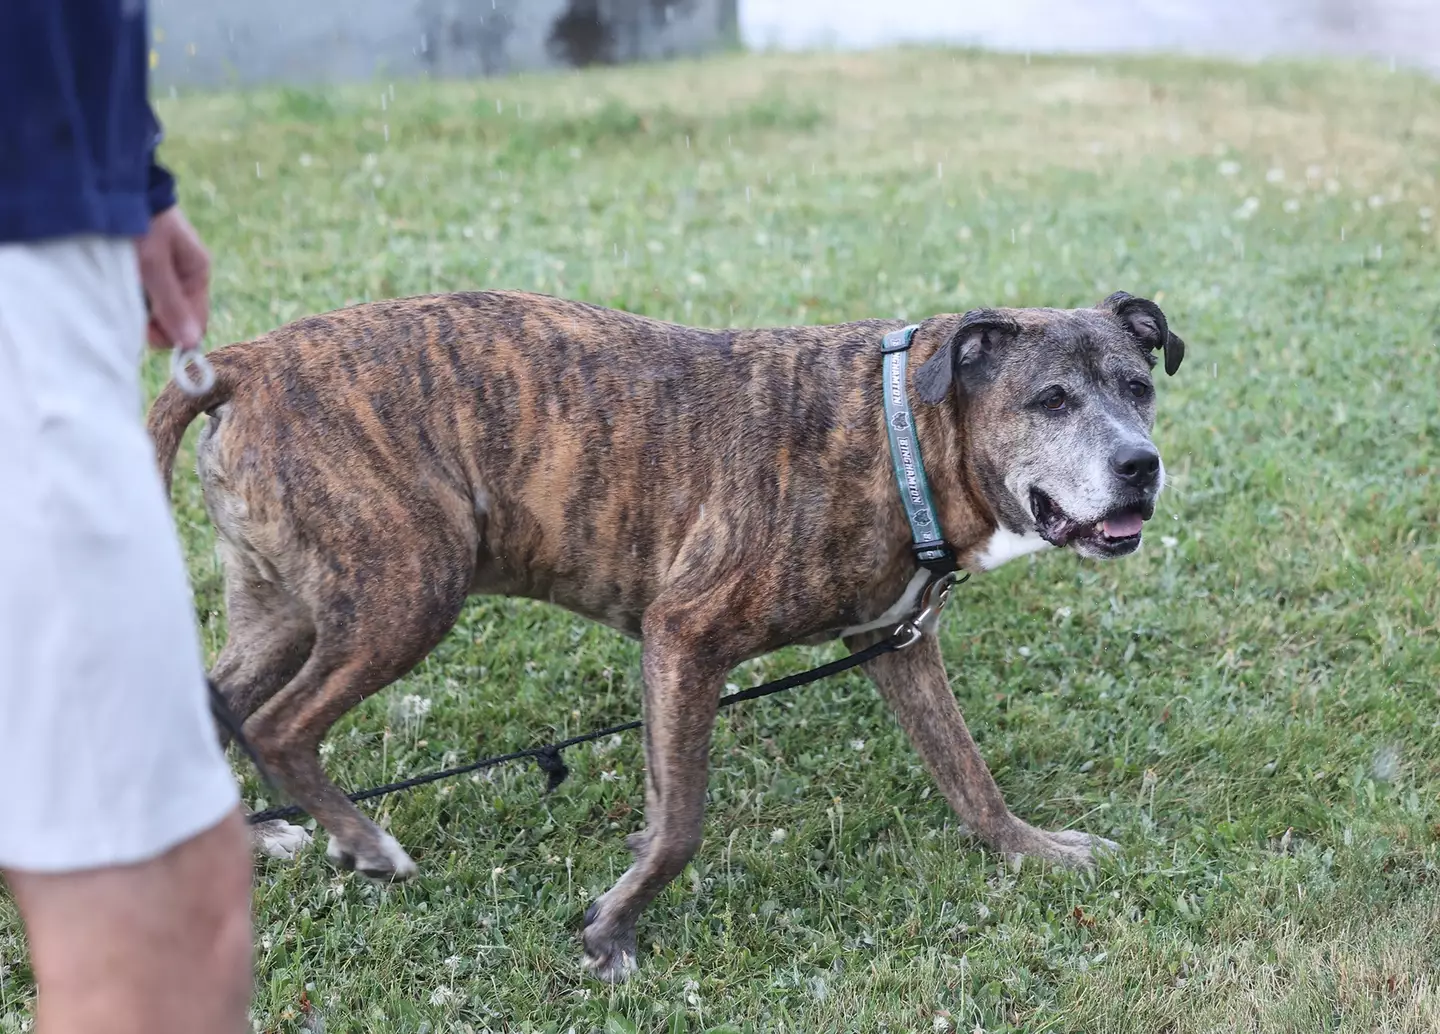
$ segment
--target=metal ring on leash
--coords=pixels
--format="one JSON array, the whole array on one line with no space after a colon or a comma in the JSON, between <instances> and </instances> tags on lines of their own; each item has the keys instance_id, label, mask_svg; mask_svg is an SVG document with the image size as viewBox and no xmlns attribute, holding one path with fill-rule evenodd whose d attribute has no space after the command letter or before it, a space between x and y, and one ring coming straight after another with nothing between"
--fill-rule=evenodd
<instances>
[{"instance_id":1,"label":"metal ring on leash","mask_svg":"<svg viewBox=\"0 0 1440 1034\"><path fill-rule=\"evenodd\" d=\"M887 640L882 641L890 644L892 649L897 652L903 651L919 642L924 634L916 621L906 621L897 626Z\"/></svg>"},{"instance_id":2,"label":"metal ring on leash","mask_svg":"<svg viewBox=\"0 0 1440 1034\"><path fill-rule=\"evenodd\" d=\"M215 373L212 365L199 348L187 349L177 346L172 349L171 362L171 372L173 378L182 391L192 396L204 395L213 388L215 381ZM193 366L197 376L192 378L186 367Z\"/></svg>"}]
</instances>

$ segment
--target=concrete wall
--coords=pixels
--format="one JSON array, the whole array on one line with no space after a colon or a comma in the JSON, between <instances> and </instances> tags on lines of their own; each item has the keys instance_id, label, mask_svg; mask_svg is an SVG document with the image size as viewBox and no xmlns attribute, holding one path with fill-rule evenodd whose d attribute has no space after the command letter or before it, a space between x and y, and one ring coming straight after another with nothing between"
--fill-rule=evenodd
<instances>
[{"instance_id":1,"label":"concrete wall","mask_svg":"<svg viewBox=\"0 0 1440 1034\"><path fill-rule=\"evenodd\" d=\"M1283 54L1367 56L1440 71L1440 0L883 0L742 0L740 7L741 38L748 47L793 49L819 47L865 48L902 42L950 42L1006 50L1095 52L1155 49L1243 58Z\"/></svg>"},{"instance_id":2,"label":"concrete wall","mask_svg":"<svg viewBox=\"0 0 1440 1034\"><path fill-rule=\"evenodd\" d=\"M156 84L208 86L276 82L301 84L416 75L466 76L704 53L737 38L755 48L870 47L908 41L961 43L1008 50L1095 52L1156 49L1246 58L1285 53L1362 55L1440 70L1440 0L238 0L150 0L152 25L158 30Z\"/></svg>"},{"instance_id":3,"label":"concrete wall","mask_svg":"<svg viewBox=\"0 0 1440 1034\"><path fill-rule=\"evenodd\" d=\"M149 0L156 61L153 77L156 85L213 86L268 83L307 84L362 80L381 75L398 77L494 75L523 70L654 59L702 53L725 44L736 35L736 0L242 0Z\"/></svg>"}]
</instances>

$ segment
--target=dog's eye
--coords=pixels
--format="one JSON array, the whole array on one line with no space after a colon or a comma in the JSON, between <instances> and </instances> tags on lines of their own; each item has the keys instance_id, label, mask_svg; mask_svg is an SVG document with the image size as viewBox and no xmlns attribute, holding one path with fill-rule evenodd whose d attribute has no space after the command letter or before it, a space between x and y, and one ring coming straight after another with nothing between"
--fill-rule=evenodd
<instances>
[{"instance_id":1,"label":"dog's eye","mask_svg":"<svg viewBox=\"0 0 1440 1034\"><path fill-rule=\"evenodd\" d=\"M1138 399L1143 399L1149 396L1152 390L1151 386L1147 382L1139 380L1131 380L1128 385L1130 391L1133 396Z\"/></svg>"},{"instance_id":2,"label":"dog's eye","mask_svg":"<svg viewBox=\"0 0 1440 1034\"><path fill-rule=\"evenodd\" d=\"M1056 387L1044 395L1038 400L1041 406L1050 411L1059 411L1065 408L1067 398L1064 391Z\"/></svg>"}]
</instances>

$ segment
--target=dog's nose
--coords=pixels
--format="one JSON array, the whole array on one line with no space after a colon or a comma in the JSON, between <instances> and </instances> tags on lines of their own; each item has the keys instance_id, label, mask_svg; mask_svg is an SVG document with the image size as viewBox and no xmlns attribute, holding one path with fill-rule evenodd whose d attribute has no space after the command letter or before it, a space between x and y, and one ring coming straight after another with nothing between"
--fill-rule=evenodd
<instances>
[{"instance_id":1,"label":"dog's nose","mask_svg":"<svg viewBox=\"0 0 1440 1034\"><path fill-rule=\"evenodd\" d=\"M1120 447L1111 457L1112 470L1123 483L1137 488L1147 488L1155 483L1160 464L1160 456L1153 446L1148 445L1128 445Z\"/></svg>"}]
</instances>

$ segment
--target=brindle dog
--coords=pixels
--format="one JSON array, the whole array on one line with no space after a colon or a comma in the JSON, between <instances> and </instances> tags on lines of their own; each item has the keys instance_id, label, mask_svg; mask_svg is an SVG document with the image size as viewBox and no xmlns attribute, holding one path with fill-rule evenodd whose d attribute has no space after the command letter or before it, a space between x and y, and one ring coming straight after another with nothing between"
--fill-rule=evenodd
<instances>
[{"instance_id":1,"label":"brindle dog","mask_svg":"<svg viewBox=\"0 0 1440 1034\"><path fill-rule=\"evenodd\" d=\"M224 561L230 635L212 675L282 787L327 829L330 860L375 878L408 878L417 868L397 842L363 815L325 775L316 750L333 723L357 703L405 675L448 633L469 594L509 594L551 601L642 641L647 828L628 837L634 865L585 915L585 961L602 979L621 980L635 968L636 917L693 856L701 840L711 730L726 674L739 663L786 645L840 639L859 650L912 612L921 583L888 449L883 411L881 340L899 321L756 330L700 330L544 296L489 291L378 301L316 316L214 352L215 388L198 400L168 386L148 417L167 488L180 438L197 414L209 414L196 448L204 497ZM1158 349L1173 375L1185 349L1155 303L1119 292L1092 309L985 309L924 320L912 339L910 385L918 433L942 528L964 570L979 571L1046 545L1068 546L1091 558L1134 552L1164 479L1149 433L1156 412L1150 373ZM934 636L876 659L866 668L961 821L997 851L1084 866L1106 841L1079 831L1045 832L1012 815L962 719Z\"/></svg>"}]
</instances>

